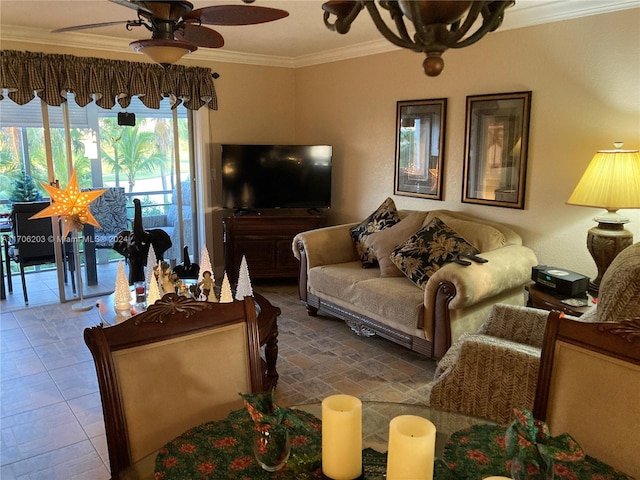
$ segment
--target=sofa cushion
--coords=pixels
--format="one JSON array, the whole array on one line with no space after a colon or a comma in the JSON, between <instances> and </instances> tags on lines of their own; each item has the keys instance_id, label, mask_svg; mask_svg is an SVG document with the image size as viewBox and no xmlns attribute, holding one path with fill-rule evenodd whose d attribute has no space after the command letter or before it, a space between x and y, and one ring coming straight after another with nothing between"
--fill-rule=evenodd
<instances>
[{"instance_id":1,"label":"sofa cushion","mask_svg":"<svg viewBox=\"0 0 640 480\"><path fill-rule=\"evenodd\" d=\"M372 249L367 247L364 242L365 238L375 232L392 226L400 221L400 217L396 208L394 201L389 197L370 215L361 223L351 229L351 236L362 263L362 266L366 268L372 267L377 264L375 255Z\"/></svg>"},{"instance_id":2,"label":"sofa cushion","mask_svg":"<svg viewBox=\"0 0 640 480\"><path fill-rule=\"evenodd\" d=\"M505 236L501 231L494 227L480 222L471 221L459 218L454 215L448 214L442 211L430 212L426 217L423 224L426 225L434 218L438 218L464 238L481 252L491 251L506 245L507 241Z\"/></svg>"},{"instance_id":3,"label":"sofa cushion","mask_svg":"<svg viewBox=\"0 0 640 480\"><path fill-rule=\"evenodd\" d=\"M414 234L402 245L393 250L391 256L392 260L405 275L418 286L423 287L434 273L445 264L454 260L460 253L475 254L481 253L454 230L446 225L443 221L436 217L427 225Z\"/></svg>"},{"instance_id":4,"label":"sofa cushion","mask_svg":"<svg viewBox=\"0 0 640 480\"><path fill-rule=\"evenodd\" d=\"M310 292L343 307L348 310L366 316L391 327L412 335L417 335L417 329L423 328L424 299L424 291L418 288L405 277L381 278L376 268L363 269L359 261L314 267L309 272Z\"/></svg>"},{"instance_id":5,"label":"sofa cushion","mask_svg":"<svg viewBox=\"0 0 640 480\"><path fill-rule=\"evenodd\" d=\"M419 230L426 215L426 212L413 212L391 227L375 232L370 235L366 236L364 242L367 247L372 249L380 267L380 277L400 277L404 275L393 262L391 259L391 252L398 246L402 244L413 234Z\"/></svg>"}]
</instances>

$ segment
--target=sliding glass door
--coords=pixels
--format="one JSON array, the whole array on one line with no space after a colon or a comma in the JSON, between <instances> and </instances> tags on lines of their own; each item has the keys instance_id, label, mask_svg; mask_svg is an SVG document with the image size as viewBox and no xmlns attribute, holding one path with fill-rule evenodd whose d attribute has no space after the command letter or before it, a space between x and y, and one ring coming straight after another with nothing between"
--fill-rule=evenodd
<instances>
[{"instance_id":1,"label":"sliding glass door","mask_svg":"<svg viewBox=\"0 0 640 480\"><path fill-rule=\"evenodd\" d=\"M192 195L191 114L181 106L172 110L167 99L159 110L147 109L136 98L127 109L125 118L117 116L123 109L104 110L93 103L79 108L71 94L67 103L59 107L46 106L37 98L28 104L19 106L6 97L0 102L0 214L8 214L14 201L22 200L24 182L33 179L34 196L49 197L41 183L54 183L65 189L71 173L75 169L80 189L107 189L90 207L101 228L86 225L79 234L79 258L64 249L64 241L60 246L56 264L27 267L28 293L37 291L40 285L56 291L61 302L78 297L78 291L69 277L80 265L84 297L103 295L114 290L116 268L119 260L127 261L112 248L114 242L131 229L134 215L133 198L141 199L144 229L161 229L169 234L173 245L163 254L166 261L174 263L182 262L183 247L187 246L190 254L197 255ZM17 278L17 264L12 264L13 277Z\"/></svg>"}]
</instances>

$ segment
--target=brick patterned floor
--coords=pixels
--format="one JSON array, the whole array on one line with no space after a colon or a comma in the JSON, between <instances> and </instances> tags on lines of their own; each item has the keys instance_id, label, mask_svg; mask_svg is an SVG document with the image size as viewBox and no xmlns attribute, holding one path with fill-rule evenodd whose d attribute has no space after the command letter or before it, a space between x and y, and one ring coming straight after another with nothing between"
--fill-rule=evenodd
<instances>
[{"instance_id":1,"label":"brick patterned floor","mask_svg":"<svg viewBox=\"0 0 640 480\"><path fill-rule=\"evenodd\" d=\"M0 315L1 366L0 377L1 433L0 476L3 480L20 479L68 480L73 479L109 479L108 458L100 400L93 362L82 338L83 328L100 323L97 311L73 312L70 304L51 304L12 311L3 311ZM436 363L379 337L359 338L341 321L323 316L309 317L297 297L297 285L290 283L270 283L253 287L283 311L279 319L279 348L278 369L280 376L275 400L282 406L317 402L334 393L352 394L364 400L373 400L425 404Z\"/></svg>"}]
</instances>

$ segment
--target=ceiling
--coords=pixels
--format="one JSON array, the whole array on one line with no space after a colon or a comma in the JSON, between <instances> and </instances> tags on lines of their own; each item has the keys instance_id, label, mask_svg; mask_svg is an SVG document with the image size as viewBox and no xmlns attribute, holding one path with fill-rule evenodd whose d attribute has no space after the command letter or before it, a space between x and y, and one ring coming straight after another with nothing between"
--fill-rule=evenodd
<instances>
[{"instance_id":1,"label":"ceiling","mask_svg":"<svg viewBox=\"0 0 640 480\"><path fill-rule=\"evenodd\" d=\"M261 25L213 27L225 37L225 46L220 49L201 48L192 54L193 58L293 67L309 65L397 49L377 32L367 13L363 10L347 35L341 35L331 31L324 26L320 0L258 0L253 4L289 10L290 15L281 20ZM124 25L61 33L50 33L53 29L86 24L137 19L134 11L106 0L0 0L0 39L67 46L85 46L93 49L115 51L129 51L128 44L132 41L151 37L143 27L127 31ZM507 10L501 30L517 28L626 9L640 7L640 0L517 0L515 6ZM195 8L213 5L240 3L240 0L191 0Z\"/></svg>"}]
</instances>

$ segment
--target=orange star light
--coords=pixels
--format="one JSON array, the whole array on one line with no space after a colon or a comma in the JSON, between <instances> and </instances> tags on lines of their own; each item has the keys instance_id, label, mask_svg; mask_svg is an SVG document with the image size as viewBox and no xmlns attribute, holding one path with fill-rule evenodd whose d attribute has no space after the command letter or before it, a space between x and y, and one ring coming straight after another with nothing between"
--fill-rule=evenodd
<instances>
[{"instance_id":1,"label":"orange star light","mask_svg":"<svg viewBox=\"0 0 640 480\"><path fill-rule=\"evenodd\" d=\"M100 225L91 213L88 207L93 201L104 193L106 189L87 191L80 191L75 170L74 170L65 190L57 188L42 182L42 186L49 192L53 201L50 205L30 218L31 219L60 216L64 225L64 230L63 237L65 238L72 228L79 230L83 224L89 224L99 228Z\"/></svg>"}]
</instances>

